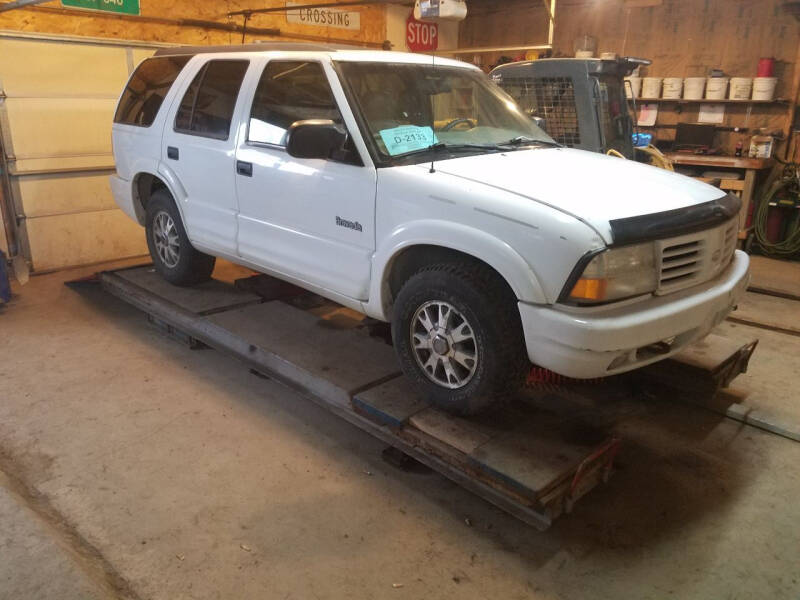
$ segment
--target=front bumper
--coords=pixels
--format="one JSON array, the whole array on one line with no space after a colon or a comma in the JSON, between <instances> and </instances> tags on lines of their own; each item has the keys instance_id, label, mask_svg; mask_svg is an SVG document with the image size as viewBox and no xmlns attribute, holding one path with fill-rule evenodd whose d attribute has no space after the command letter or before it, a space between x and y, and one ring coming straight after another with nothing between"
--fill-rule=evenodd
<instances>
[{"instance_id":1,"label":"front bumper","mask_svg":"<svg viewBox=\"0 0 800 600\"><path fill-rule=\"evenodd\" d=\"M566 376L576 378L602 377L631 370L666 358L678 352L691 343L705 336L731 312L746 290L749 280L749 256L737 249L729 266L713 280L676 293L618 306L580 308L532 305L520 302L519 306L529 358L534 363Z\"/></svg>"}]
</instances>

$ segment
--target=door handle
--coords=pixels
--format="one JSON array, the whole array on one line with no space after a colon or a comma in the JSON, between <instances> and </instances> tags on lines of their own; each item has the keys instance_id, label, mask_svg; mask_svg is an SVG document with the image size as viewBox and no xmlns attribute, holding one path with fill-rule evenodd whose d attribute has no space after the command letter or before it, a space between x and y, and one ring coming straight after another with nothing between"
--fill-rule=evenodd
<instances>
[{"instance_id":1,"label":"door handle","mask_svg":"<svg viewBox=\"0 0 800 600\"><path fill-rule=\"evenodd\" d=\"M253 167L252 163L243 161L236 160L236 170L237 174L249 177L252 177L253 173Z\"/></svg>"},{"instance_id":2,"label":"door handle","mask_svg":"<svg viewBox=\"0 0 800 600\"><path fill-rule=\"evenodd\" d=\"M179 150L177 147L169 146L167 148L167 156L169 159L178 160L179 158Z\"/></svg>"}]
</instances>

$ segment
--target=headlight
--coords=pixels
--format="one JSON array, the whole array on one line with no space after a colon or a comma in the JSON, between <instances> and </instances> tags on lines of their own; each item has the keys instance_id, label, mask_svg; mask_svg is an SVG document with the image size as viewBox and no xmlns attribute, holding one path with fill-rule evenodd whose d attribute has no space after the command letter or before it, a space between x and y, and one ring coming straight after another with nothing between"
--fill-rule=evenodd
<instances>
[{"instance_id":1,"label":"headlight","mask_svg":"<svg viewBox=\"0 0 800 600\"><path fill-rule=\"evenodd\" d=\"M569 292L568 299L578 304L591 304L612 301L655 291L657 286L657 278L655 266L655 247L653 243L646 243L617 248L612 248L595 255L584 269L580 277Z\"/></svg>"}]
</instances>

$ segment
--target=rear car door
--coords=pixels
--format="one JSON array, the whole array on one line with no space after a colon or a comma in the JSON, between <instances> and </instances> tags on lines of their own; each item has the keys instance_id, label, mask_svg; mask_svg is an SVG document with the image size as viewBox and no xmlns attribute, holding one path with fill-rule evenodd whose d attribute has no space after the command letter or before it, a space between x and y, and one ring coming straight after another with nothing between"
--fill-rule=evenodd
<instances>
[{"instance_id":1,"label":"rear car door","mask_svg":"<svg viewBox=\"0 0 800 600\"><path fill-rule=\"evenodd\" d=\"M354 128L351 112L337 102L332 83L343 102L343 93L331 67L316 60L272 59L265 64L248 106L249 116L236 151L237 168L236 185L239 207L238 251L241 258L272 270L354 299L366 299L369 286L371 258L375 245L374 220L376 188L376 171L358 152L350 139L339 157L328 159L305 159L290 157L285 148L287 131L294 122L309 119L329 119L348 130L343 113L347 113Z\"/></svg>"},{"instance_id":2,"label":"rear car door","mask_svg":"<svg viewBox=\"0 0 800 600\"><path fill-rule=\"evenodd\" d=\"M189 240L203 249L234 255L236 250L237 207L234 174L235 127L231 124L237 122L237 111L241 111L241 102L237 102L242 82L249 65L249 59L211 59L199 66L174 113L174 119L166 123L163 137L162 162L174 175L186 192L181 207Z\"/></svg>"}]
</instances>

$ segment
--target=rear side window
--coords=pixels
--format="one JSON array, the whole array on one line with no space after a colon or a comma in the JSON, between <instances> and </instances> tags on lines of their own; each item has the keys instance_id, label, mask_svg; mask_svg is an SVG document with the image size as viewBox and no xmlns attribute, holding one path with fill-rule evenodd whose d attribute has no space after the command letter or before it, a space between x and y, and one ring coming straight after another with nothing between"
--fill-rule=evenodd
<instances>
[{"instance_id":1,"label":"rear side window","mask_svg":"<svg viewBox=\"0 0 800 600\"><path fill-rule=\"evenodd\" d=\"M147 59L139 65L130 79L122 95L115 114L114 122L117 123L148 127L153 123L165 97L178 75L191 57L187 56L177 56L175 57L163 57Z\"/></svg>"},{"instance_id":2,"label":"rear side window","mask_svg":"<svg viewBox=\"0 0 800 600\"><path fill-rule=\"evenodd\" d=\"M243 78L248 67L249 61L243 60L211 60L197 74L184 95L175 118L175 131L223 140L228 139L234 109Z\"/></svg>"},{"instance_id":3,"label":"rear side window","mask_svg":"<svg viewBox=\"0 0 800 600\"><path fill-rule=\"evenodd\" d=\"M265 68L257 87L251 111L248 130L248 141L284 146L287 129L296 121L310 119L329 119L335 122L343 122L323 69L319 63L295 61L271 61Z\"/></svg>"}]
</instances>

